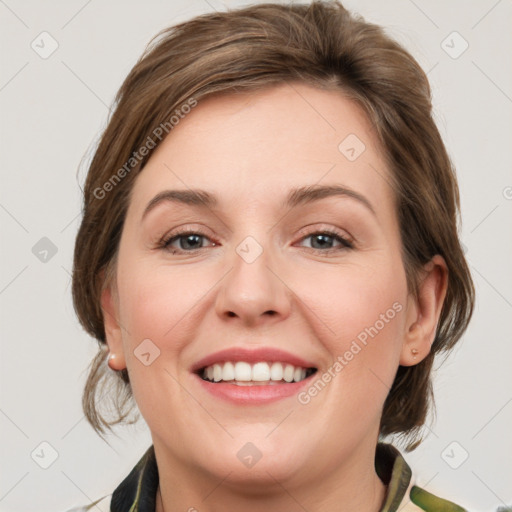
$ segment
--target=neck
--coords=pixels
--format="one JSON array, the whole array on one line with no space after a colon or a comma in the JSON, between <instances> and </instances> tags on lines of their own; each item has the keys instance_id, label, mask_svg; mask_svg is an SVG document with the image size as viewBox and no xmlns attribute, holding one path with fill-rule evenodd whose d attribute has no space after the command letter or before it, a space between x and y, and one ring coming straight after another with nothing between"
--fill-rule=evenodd
<instances>
[{"instance_id":1,"label":"neck","mask_svg":"<svg viewBox=\"0 0 512 512\"><path fill-rule=\"evenodd\" d=\"M156 512L220 512L239 509L245 512L280 512L284 510L292 512L347 512L355 510L369 512L379 512L385 499L386 488L375 472L374 467L374 449L354 452L340 467L315 477L310 470L286 480L277 481L268 471L266 481L252 482L239 482L228 473L223 479L200 473L197 468L185 468L160 451L155 447L160 478L160 486L157 494Z\"/></svg>"}]
</instances>

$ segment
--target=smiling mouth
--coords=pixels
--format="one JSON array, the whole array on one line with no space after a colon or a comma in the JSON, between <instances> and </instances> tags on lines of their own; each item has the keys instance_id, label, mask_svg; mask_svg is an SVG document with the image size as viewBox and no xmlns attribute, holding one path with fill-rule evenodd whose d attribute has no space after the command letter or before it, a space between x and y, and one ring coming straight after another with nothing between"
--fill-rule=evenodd
<instances>
[{"instance_id":1,"label":"smiling mouth","mask_svg":"<svg viewBox=\"0 0 512 512\"><path fill-rule=\"evenodd\" d=\"M285 384L289 383L300 382L317 372L317 368L307 368L286 363L278 362L259 362L252 364L248 362L240 361L235 362L227 361L222 363L217 363L200 369L197 373L203 380L213 383L226 383L241 386L255 386Z\"/></svg>"}]
</instances>

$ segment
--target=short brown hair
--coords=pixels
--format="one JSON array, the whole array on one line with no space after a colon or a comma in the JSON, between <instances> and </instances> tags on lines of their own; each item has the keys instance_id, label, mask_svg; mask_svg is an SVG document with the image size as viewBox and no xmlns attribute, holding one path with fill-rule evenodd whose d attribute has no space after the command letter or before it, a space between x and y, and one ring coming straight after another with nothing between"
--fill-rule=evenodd
<instances>
[{"instance_id":1,"label":"short brown hair","mask_svg":"<svg viewBox=\"0 0 512 512\"><path fill-rule=\"evenodd\" d=\"M308 5L262 4L226 12L203 15L165 30L156 36L125 80L116 97L113 113L99 143L89 169L84 189L83 219L76 239L72 290L75 310L84 329L99 341L99 351L91 366L83 397L83 407L88 420L98 433L127 418L131 405L131 390L127 371L112 373L106 366L106 341L100 300L101 292L113 279L120 238L134 180L160 142L155 135L156 127L169 127L172 116L178 119L182 106L218 93L227 94L239 91L253 91L279 84L300 81L317 87L340 91L358 103L370 119L382 146L394 186L403 250L402 255L410 293L416 293L421 268L436 254L442 255L448 267L448 288L431 353L419 365L399 368L383 409L380 430L381 435L396 433L414 436L424 423L432 397L430 374L435 354L452 348L466 328L473 310L474 287L458 236L459 194L453 167L432 116L431 93L427 77L413 57L379 27L349 13L339 2L316 1ZM107 419L99 410L99 389L111 380L119 386L110 396L117 410L113 419ZM133 159L134 152L148 143L153 140L152 148L139 158Z\"/></svg>"}]
</instances>

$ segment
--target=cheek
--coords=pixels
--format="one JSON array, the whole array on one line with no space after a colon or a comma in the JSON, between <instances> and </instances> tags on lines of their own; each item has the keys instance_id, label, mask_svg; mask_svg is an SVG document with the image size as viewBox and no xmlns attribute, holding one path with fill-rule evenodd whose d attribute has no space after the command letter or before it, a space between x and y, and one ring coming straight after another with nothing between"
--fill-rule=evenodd
<instances>
[{"instance_id":1,"label":"cheek","mask_svg":"<svg viewBox=\"0 0 512 512\"><path fill-rule=\"evenodd\" d=\"M142 266L130 273L130 278L124 280L124 289L120 291L123 300L121 306L121 316L125 321L129 339L134 343L139 342L146 338L154 340L159 345L165 340L172 340L173 343L166 343L166 348L175 351L179 348L179 341L183 332L183 328L187 323L187 315L193 315L194 309L205 295L205 285L201 281L196 273L184 271L168 271L156 269L147 269Z\"/></svg>"},{"instance_id":2,"label":"cheek","mask_svg":"<svg viewBox=\"0 0 512 512\"><path fill-rule=\"evenodd\" d=\"M299 294L308 307L310 322L317 326L315 335L330 355L331 363L323 380L330 382L326 385L334 391L332 398L340 403L355 405L355 414L361 403L376 405L366 409L370 415L378 412L389 391L398 367L404 332L407 288L403 267L391 258L382 258L377 265L353 265L334 272L332 267L317 273L313 279L310 275L303 279Z\"/></svg>"},{"instance_id":3,"label":"cheek","mask_svg":"<svg viewBox=\"0 0 512 512\"><path fill-rule=\"evenodd\" d=\"M326 334L324 340L329 346L331 353L348 349L347 342L357 339L363 343L378 336L391 340L398 338L403 326L403 312L407 295L407 289L404 270L390 258L386 262L384 258L377 265L369 263L360 265L340 266L336 269L331 266L316 270L315 274L307 273L297 283L298 295L315 315L317 325L322 326Z\"/></svg>"},{"instance_id":4,"label":"cheek","mask_svg":"<svg viewBox=\"0 0 512 512\"><path fill-rule=\"evenodd\" d=\"M133 395L143 416L154 431L164 431L181 423L180 417L197 412L190 400L183 400L180 383L179 367L183 350L195 336L195 330L200 325L197 316L207 288L207 282L202 284L197 274L180 270L172 271L134 263L120 268L119 291L121 297L120 314L124 329L123 343L126 362L130 378ZM184 414L176 415L175 410L179 410Z\"/></svg>"}]
</instances>

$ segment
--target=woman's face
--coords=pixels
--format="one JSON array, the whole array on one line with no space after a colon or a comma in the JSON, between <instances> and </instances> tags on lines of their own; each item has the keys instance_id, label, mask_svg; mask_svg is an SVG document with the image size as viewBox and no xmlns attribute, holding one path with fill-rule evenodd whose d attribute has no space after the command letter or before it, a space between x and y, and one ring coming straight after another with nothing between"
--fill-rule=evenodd
<instances>
[{"instance_id":1,"label":"woman's face","mask_svg":"<svg viewBox=\"0 0 512 512\"><path fill-rule=\"evenodd\" d=\"M310 480L367 456L373 456L383 404L404 354L404 342L417 310L407 291L393 191L382 154L370 124L359 108L339 92L322 90L298 83L270 88L261 92L203 99L172 131L153 155L135 183L121 239L117 268L117 290L103 294L108 342L121 367L127 366L135 399L148 424L160 459L197 473L238 481L290 481Z\"/></svg>"}]
</instances>

